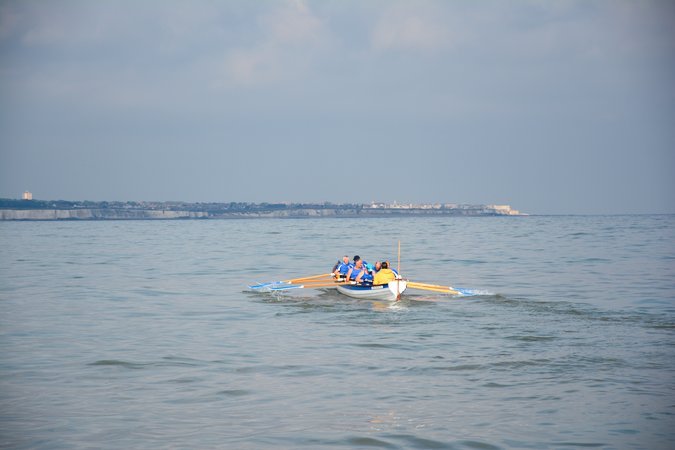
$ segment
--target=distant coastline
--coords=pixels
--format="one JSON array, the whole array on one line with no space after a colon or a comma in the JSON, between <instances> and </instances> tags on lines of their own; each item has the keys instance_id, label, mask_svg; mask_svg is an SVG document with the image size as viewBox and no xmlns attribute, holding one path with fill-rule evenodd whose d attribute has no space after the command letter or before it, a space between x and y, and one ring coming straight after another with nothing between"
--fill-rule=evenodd
<instances>
[{"instance_id":1,"label":"distant coastline","mask_svg":"<svg viewBox=\"0 0 675 450\"><path fill-rule=\"evenodd\" d=\"M220 203L156 202L104 202L84 201L0 199L0 220L12 221L49 220L149 220L286 218L340 218L415 216L518 216L527 215L513 209L508 205L472 205L447 203L421 204L378 203L363 204L307 203L244 203L240 202Z\"/></svg>"}]
</instances>

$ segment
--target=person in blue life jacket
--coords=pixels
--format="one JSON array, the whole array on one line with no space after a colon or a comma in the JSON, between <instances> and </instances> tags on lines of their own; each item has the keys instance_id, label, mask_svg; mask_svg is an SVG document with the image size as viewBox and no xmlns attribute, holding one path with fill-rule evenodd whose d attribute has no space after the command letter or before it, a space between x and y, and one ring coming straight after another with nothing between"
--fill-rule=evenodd
<instances>
[{"instance_id":1,"label":"person in blue life jacket","mask_svg":"<svg viewBox=\"0 0 675 450\"><path fill-rule=\"evenodd\" d=\"M353 261L352 265L347 272L346 276L346 280L349 281L355 280L362 273L360 272L365 272L364 261L357 255L355 255Z\"/></svg>"},{"instance_id":2,"label":"person in blue life jacket","mask_svg":"<svg viewBox=\"0 0 675 450\"><path fill-rule=\"evenodd\" d=\"M357 284L362 283L371 283L373 278L372 271L374 267L363 260L357 255L354 258L354 267L348 271L346 279L350 281L355 281Z\"/></svg>"},{"instance_id":3,"label":"person in blue life jacket","mask_svg":"<svg viewBox=\"0 0 675 450\"><path fill-rule=\"evenodd\" d=\"M374 273L375 267L371 264L369 264L364 261L364 265L365 271L360 274L360 277L357 277L356 281L357 283L372 284Z\"/></svg>"},{"instance_id":4,"label":"person in blue life jacket","mask_svg":"<svg viewBox=\"0 0 675 450\"><path fill-rule=\"evenodd\" d=\"M366 269L366 273L362 275L363 276L355 281L358 283L373 284L376 274L380 272L381 270L387 263L385 261L384 263L378 260L374 265L363 262Z\"/></svg>"},{"instance_id":5,"label":"person in blue life jacket","mask_svg":"<svg viewBox=\"0 0 675 450\"><path fill-rule=\"evenodd\" d=\"M342 261L338 261L338 263L334 266L333 271L333 276L339 279L345 278L349 269L353 267L353 263L350 263L349 257L345 255L342 259Z\"/></svg>"}]
</instances>

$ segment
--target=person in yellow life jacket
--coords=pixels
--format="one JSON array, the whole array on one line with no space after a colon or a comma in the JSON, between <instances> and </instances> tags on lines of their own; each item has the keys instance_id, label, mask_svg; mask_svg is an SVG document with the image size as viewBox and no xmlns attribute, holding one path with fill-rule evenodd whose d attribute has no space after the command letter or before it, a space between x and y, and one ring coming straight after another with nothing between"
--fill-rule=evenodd
<instances>
[{"instance_id":1,"label":"person in yellow life jacket","mask_svg":"<svg viewBox=\"0 0 675 450\"><path fill-rule=\"evenodd\" d=\"M396 275L389 267L388 262L383 262L379 271L375 273L373 281L373 285L380 285L385 284L396 279Z\"/></svg>"}]
</instances>

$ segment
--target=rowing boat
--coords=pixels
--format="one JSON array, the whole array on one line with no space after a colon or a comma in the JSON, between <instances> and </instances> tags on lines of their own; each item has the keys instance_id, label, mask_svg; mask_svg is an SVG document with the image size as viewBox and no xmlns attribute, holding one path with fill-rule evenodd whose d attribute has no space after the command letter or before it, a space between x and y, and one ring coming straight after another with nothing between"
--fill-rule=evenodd
<instances>
[{"instance_id":1,"label":"rowing boat","mask_svg":"<svg viewBox=\"0 0 675 450\"><path fill-rule=\"evenodd\" d=\"M327 281L309 280L300 285L300 282L292 283L297 280L290 280L267 283L261 283L253 285L248 285L250 289L258 290L277 291L285 291L295 289L302 289L313 288L326 289L335 288L340 293L350 297L359 299L382 300L388 300L392 301L397 300L406 289L408 285L407 280L394 280L387 284L379 285L366 285L356 284L352 282L348 283L332 279Z\"/></svg>"},{"instance_id":2,"label":"rowing boat","mask_svg":"<svg viewBox=\"0 0 675 450\"><path fill-rule=\"evenodd\" d=\"M336 279L333 273L321 274L285 280L249 285L250 289L258 290L277 291L307 288L313 289L330 288L336 288L342 294L354 298L361 299L388 300L392 301L400 299L403 292L408 288L460 296L489 295L484 291L480 291L443 285L423 283L402 279L400 275L400 242L399 240L397 279L382 285L363 285L342 279Z\"/></svg>"},{"instance_id":3,"label":"rowing boat","mask_svg":"<svg viewBox=\"0 0 675 450\"><path fill-rule=\"evenodd\" d=\"M407 282L403 280L393 281L387 284L381 285L369 285L347 284L337 285L336 288L342 294L353 298L375 300L384 300L395 301L406 290Z\"/></svg>"},{"instance_id":4,"label":"rowing boat","mask_svg":"<svg viewBox=\"0 0 675 450\"><path fill-rule=\"evenodd\" d=\"M406 289L422 290L440 293L444 293L459 297L486 295L495 295L486 291L422 283L401 279L392 281L388 284L380 285L362 285L329 278L324 280L319 278L330 277L330 274L325 275L255 284L249 285L249 289L276 292L297 289L337 289L339 293L353 298L379 300L397 300Z\"/></svg>"},{"instance_id":5,"label":"rowing boat","mask_svg":"<svg viewBox=\"0 0 675 450\"><path fill-rule=\"evenodd\" d=\"M407 288L448 294L460 297L482 295L492 295L484 291L462 288L454 288L450 286L417 282L400 278L383 285L365 285L357 284L352 281L347 282L343 279L336 279L332 273L320 274L297 278L250 285L248 287L253 290L276 291L283 291L295 289L326 289L335 288L342 294L354 298L361 299L384 300L394 301L400 299L402 294Z\"/></svg>"}]
</instances>

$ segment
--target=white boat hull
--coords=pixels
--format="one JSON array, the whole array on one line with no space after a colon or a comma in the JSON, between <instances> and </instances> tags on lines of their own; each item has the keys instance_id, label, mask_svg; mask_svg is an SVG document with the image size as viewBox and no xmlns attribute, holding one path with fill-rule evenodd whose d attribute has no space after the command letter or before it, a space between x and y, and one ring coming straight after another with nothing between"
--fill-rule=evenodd
<instances>
[{"instance_id":1,"label":"white boat hull","mask_svg":"<svg viewBox=\"0 0 675 450\"><path fill-rule=\"evenodd\" d=\"M406 281L401 280L399 281L393 281L385 285L371 286L349 285L351 284L339 285L337 287L338 292L353 298L375 300L383 300L394 301L405 291L407 286Z\"/></svg>"}]
</instances>

